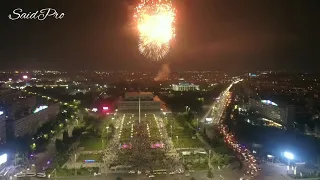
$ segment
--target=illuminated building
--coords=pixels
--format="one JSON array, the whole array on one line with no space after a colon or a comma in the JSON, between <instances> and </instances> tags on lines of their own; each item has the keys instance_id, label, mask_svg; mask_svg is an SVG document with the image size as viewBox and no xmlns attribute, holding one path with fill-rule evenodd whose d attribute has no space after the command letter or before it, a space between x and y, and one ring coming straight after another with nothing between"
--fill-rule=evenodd
<instances>
[{"instance_id":1,"label":"illuminated building","mask_svg":"<svg viewBox=\"0 0 320 180\"><path fill-rule=\"evenodd\" d=\"M124 99L119 100L118 105L119 112L120 111L133 111L131 110L138 111L139 109L139 94L140 96L140 106L142 111L160 111L160 104L162 103L156 100L160 98L158 98L153 95L153 93L149 92L127 92Z\"/></svg>"},{"instance_id":2,"label":"illuminated building","mask_svg":"<svg viewBox=\"0 0 320 180\"><path fill-rule=\"evenodd\" d=\"M294 106L288 105L280 105L276 103L269 100L258 100L250 98L249 101L249 108L256 111L257 112L264 117L274 121L281 124L288 125L290 126L294 122L295 110Z\"/></svg>"},{"instance_id":3,"label":"illuminated building","mask_svg":"<svg viewBox=\"0 0 320 180\"><path fill-rule=\"evenodd\" d=\"M19 137L23 136L27 134L32 135L36 133L37 129L47 122L56 118L60 110L60 105L58 103L48 106L41 106L37 107L33 112L32 110L32 114L26 116L19 119L7 121L9 128L11 132L9 132L15 136L15 137Z\"/></svg>"},{"instance_id":4,"label":"illuminated building","mask_svg":"<svg viewBox=\"0 0 320 180\"><path fill-rule=\"evenodd\" d=\"M178 85L174 84L172 86L172 90L177 91L198 91L199 89L199 85L195 85L191 83L184 82L180 82Z\"/></svg>"}]
</instances>

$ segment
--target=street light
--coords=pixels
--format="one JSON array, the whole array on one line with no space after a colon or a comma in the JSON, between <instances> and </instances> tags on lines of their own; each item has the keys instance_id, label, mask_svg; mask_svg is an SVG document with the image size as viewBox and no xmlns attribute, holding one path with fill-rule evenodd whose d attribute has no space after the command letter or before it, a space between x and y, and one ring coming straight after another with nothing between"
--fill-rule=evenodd
<instances>
[{"instance_id":1,"label":"street light","mask_svg":"<svg viewBox=\"0 0 320 180\"><path fill-rule=\"evenodd\" d=\"M294 155L292 153L288 152L284 152L284 157L285 157L290 160L293 160L294 159Z\"/></svg>"},{"instance_id":2,"label":"street light","mask_svg":"<svg viewBox=\"0 0 320 180\"><path fill-rule=\"evenodd\" d=\"M285 151L287 152L283 152L285 153L283 154L286 159L287 157L288 161L288 170L290 167L290 160L293 160L294 158L294 157L293 153L289 152Z\"/></svg>"},{"instance_id":3,"label":"street light","mask_svg":"<svg viewBox=\"0 0 320 180\"><path fill-rule=\"evenodd\" d=\"M197 118L197 132L199 129L199 118Z\"/></svg>"},{"instance_id":4,"label":"street light","mask_svg":"<svg viewBox=\"0 0 320 180\"><path fill-rule=\"evenodd\" d=\"M107 131L107 143L108 141L108 131L109 127L108 126L106 127Z\"/></svg>"},{"instance_id":5,"label":"street light","mask_svg":"<svg viewBox=\"0 0 320 180\"><path fill-rule=\"evenodd\" d=\"M179 140L178 142L178 136L176 136L177 142L177 146L178 144Z\"/></svg>"},{"instance_id":6,"label":"street light","mask_svg":"<svg viewBox=\"0 0 320 180\"><path fill-rule=\"evenodd\" d=\"M190 107L188 106L184 107L186 108L186 112L187 114L190 109Z\"/></svg>"}]
</instances>

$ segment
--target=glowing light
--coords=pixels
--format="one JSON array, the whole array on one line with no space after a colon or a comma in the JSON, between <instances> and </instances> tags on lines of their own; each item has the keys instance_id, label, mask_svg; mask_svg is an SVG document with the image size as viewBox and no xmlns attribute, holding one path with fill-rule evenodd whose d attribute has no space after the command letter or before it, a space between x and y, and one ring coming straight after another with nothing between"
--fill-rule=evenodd
<instances>
[{"instance_id":1,"label":"glowing light","mask_svg":"<svg viewBox=\"0 0 320 180\"><path fill-rule=\"evenodd\" d=\"M110 108L107 107L103 107L103 110L108 110Z\"/></svg>"},{"instance_id":2,"label":"glowing light","mask_svg":"<svg viewBox=\"0 0 320 180\"><path fill-rule=\"evenodd\" d=\"M49 107L45 105L43 106L39 106L39 107L35 109L33 113L36 113Z\"/></svg>"},{"instance_id":3,"label":"glowing light","mask_svg":"<svg viewBox=\"0 0 320 180\"><path fill-rule=\"evenodd\" d=\"M269 100L261 100L261 102L265 104L270 105L279 106L277 104Z\"/></svg>"},{"instance_id":4,"label":"glowing light","mask_svg":"<svg viewBox=\"0 0 320 180\"><path fill-rule=\"evenodd\" d=\"M285 157L290 160L294 159L294 155L292 153L288 152L284 152L284 157Z\"/></svg>"},{"instance_id":5,"label":"glowing light","mask_svg":"<svg viewBox=\"0 0 320 180\"><path fill-rule=\"evenodd\" d=\"M96 108L92 108L93 113L94 112L97 112L99 110Z\"/></svg>"},{"instance_id":6,"label":"glowing light","mask_svg":"<svg viewBox=\"0 0 320 180\"><path fill-rule=\"evenodd\" d=\"M213 118L206 118L206 122L212 122L213 120Z\"/></svg>"},{"instance_id":7,"label":"glowing light","mask_svg":"<svg viewBox=\"0 0 320 180\"><path fill-rule=\"evenodd\" d=\"M96 161L94 160L84 160L85 163L94 163Z\"/></svg>"},{"instance_id":8,"label":"glowing light","mask_svg":"<svg viewBox=\"0 0 320 180\"><path fill-rule=\"evenodd\" d=\"M4 154L0 156L0 165L7 162L7 154Z\"/></svg>"},{"instance_id":9,"label":"glowing light","mask_svg":"<svg viewBox=\"0 0 320 180\"><path fill-rule=\"evenodd\" d=\"M5 113L2 111L0 111L0 115L3 115Z\"/></svg>"},{"instance_id":10,"label":"glowing light","mask_svg":"<svg viewBox=\"0 0 320 180\"><path fill-rule=\"evenodd\" d=\"M137 28L139 35L139 50L142 54L148 58L156 60L160 60L169 52L170 48L170 44L171 40L175 37L175 30L174 26L175 16L175 11L170 0L141 0L141 3L136 7L134 15L137 24Z\"/></svg>"},{"instance_id":11,"label":"glowing light","mask_svg":"<svg viewBox=\"0 0 320 180\"><path fill-rule=\"evenodd\" d=\"M29 76L25 75L24 74L23 79L28 79L28 77Z\"/></svg>"}]
</instances>

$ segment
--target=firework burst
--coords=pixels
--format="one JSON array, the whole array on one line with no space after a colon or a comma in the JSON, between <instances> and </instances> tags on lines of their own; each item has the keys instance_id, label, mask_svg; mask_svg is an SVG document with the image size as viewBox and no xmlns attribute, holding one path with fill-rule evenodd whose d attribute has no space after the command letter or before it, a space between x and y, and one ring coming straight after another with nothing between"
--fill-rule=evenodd
<instances>
[{"instance_id":1,"label":"firework burst","mask_svg":"<svg viewBox=\"0 0 320 180\"><path fill-rule=\"evenodd\" d=\"M172 5L171 0L141 0L141 3L136 7L134 17L136 21L137 25L137 29L139 34L139 50L142 54L148 58L156 60L160 60L169 52L170 48L170 44L171 40L175 37L175 30L174 26L175 16L175 11Z\"/></svg>"}]
</instances>

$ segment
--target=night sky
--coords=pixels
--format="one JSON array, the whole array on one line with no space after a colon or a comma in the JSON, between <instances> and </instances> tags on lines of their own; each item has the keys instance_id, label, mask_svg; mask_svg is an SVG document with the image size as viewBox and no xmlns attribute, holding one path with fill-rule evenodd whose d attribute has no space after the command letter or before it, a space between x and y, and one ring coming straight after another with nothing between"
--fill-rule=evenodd
<instances>
[{"instance_id":1,"label":"night sky","mask_svg":"<svg viewBox=\"0 0 320 180\"><path fill-rule=\"evenodd\" d=\"M117 70L121 69L130 70L142 70L157 69L162 63L169 63L172 70L225 70L232 71L272 69L290 69L311 70L320 67L320 19L320 0L221 0L174 0L174 4L177 10L176 29L177 36L172 45L173 47L168 56L161 63L155 63L144 58L137 50L137 36L130 26L132 10L137 0L6 0L0 0L0 56L1 64L0 69L11 68L57 68L71 70L84 69ZM22 8L25 12L41 10L48 7L56 9L59 13L64 12L65 16L61 21L50 17L43 21L31 20L9 20L8 16L16 8Z\"/></svg>"}]
</instances>

